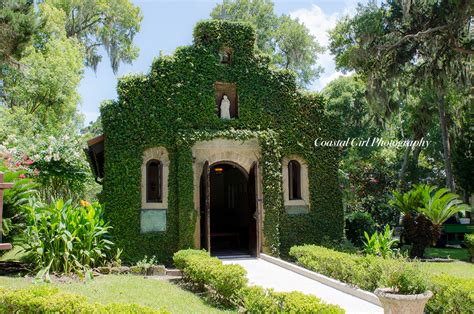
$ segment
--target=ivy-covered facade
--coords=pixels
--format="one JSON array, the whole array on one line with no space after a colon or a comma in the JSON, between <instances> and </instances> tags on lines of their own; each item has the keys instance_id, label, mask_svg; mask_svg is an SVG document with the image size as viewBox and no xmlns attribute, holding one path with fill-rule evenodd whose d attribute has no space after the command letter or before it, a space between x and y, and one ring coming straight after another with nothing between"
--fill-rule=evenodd
<instances>
[{"instance_id":1,"label":"ivy-covered facade","mask_svg":"<svg viewBox=\"0 0 474 314\"><path fill-rule=\"evenodd\" d=\"M332 120L324 114L322 97L315 93L304 93L298 90L293 72L271 69L268 56L255 53L255 30L250 25L221 21L204 21L196 24L193 45L178 48L173 55L156 58L148 74L123 77L118 84L118 100L105 103L100 110L105 137L90 143L91 148L103 145L103 154L99 161L91 156L103 185L101 200L105 205L106 217L113 227L114 242L122 248L125 259L135 260L154 255L165 263L179 249L193 247L232 252L242 249L254 255L262 252L285 256L292 245L306 243L319 243L328 239L343 238L343 209L338 181L338 152L336 148L314 147L314 139L335 139L337 129ZM230 100L230 119L222 117L223 94Z\"/></svg>"}]
</instances>

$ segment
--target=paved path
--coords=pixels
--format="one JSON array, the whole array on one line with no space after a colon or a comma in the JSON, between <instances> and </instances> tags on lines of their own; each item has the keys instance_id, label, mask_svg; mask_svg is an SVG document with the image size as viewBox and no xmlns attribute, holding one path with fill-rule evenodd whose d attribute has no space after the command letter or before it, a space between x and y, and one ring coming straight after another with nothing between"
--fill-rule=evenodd
<instances>
[{"instance_id":1,"label":"paved path","mask_svg":"<svg viewBox=\"0 0 474 314\"><path fill-rule=\"evenodd\" d=\"M247 270L249 283L253 285L257 285L268 288L272 288L276 291L286 292L289 291L300 291L307 294L313 294L320 298L327 303L336 304L345 309L347 313L383 313L383 309L371 303L345 293L316 281L266 261L254 258L242 259L237 258L235 259L223 259L224 264L238 264L242 266Z\"/></svg>"}]
</instances>

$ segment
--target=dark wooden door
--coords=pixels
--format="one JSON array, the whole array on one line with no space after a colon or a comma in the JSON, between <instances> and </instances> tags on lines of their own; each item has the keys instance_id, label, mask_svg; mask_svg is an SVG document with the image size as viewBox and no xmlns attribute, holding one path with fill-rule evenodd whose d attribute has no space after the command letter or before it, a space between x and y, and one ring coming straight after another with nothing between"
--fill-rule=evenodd
<instances>
[{"instance_id":1,"label":"dark wooden door","mask_svg":"<svg viewBox=\"0 0 474 314\"><path fill-rule=\"evenodd\" d=\"M258 162L254 162L250 170L248 184L249 208L249 237L250 239L249 248L252 255L259 256L261 246L260 233L260 228L261 214L260 203L259 179Z\"/></svg>"},{"instance_id":2,"label":"dark wooden door","mask_svg":"<svg viewBox=\"0 0 474 314\"><path fill-rule=\"evenodd\" d=\"M210 227L210 190L209 171L210 173L209 167L209 163L207 160L204 164L201 177L201 199L201 215L204 215L204 219L201 221L203 222L201 226L201 232L204 238L204 247L209 253L211 250Z\"/></svg>"}]
</instances>

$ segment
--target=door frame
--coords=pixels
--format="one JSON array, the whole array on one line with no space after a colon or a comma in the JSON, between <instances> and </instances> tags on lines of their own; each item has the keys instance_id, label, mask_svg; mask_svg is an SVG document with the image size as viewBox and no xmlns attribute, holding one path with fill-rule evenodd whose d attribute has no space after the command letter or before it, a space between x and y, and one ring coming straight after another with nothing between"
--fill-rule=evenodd
<instances>
[{"instance_id":1,"label":"door frame","mask_svg":"<svg viewBox=\"0 0 474 314\"><path fill-rule=\"evenodd\" d=\"M210 223L210 168L219 164L229 164L239 168L248 180L250 171L255 167L256 171L255 175L256 213L256 257L259 257L262 250L263 234L263 205L262 182L260 172L260 164L258 161L254 161L248 171L237 162L230 160L214 161L211 165L208 160L205 160L202 170L201 176L205 176L204 181L200 179L199 182L199 187L198 191L201 191L202 187L202 183L206 184L205 189L205 196L206 198L204 202L205 227L206 247L202 247L201 241L199 241L199 249L205 249L211 254ZM196 226L198 235L201 235L202 231L201 218L203 218L199 214ZM200 208L198 212L200 214L203 210ZM199 198L201 197L201 193L199 193Z\"/></svg>"}]
</instances>

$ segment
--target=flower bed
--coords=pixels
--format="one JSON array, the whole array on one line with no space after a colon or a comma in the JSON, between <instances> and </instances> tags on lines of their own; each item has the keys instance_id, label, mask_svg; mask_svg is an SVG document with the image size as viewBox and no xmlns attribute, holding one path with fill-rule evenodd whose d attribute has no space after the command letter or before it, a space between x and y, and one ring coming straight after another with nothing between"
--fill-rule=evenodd
<instances>
[{"instance_id":1,"label":"flower bed","mask_svg":"<svg viewBox=\"0 0 474 314\"><path fill-rule=\"evenodd\" d=\"M401 273L407 274L411 273L412 276L424 277L428 279L428 283L427 288L432 291L434 295L429 301L427 305L426 310L431 313L470 313L474 307L474 280L466 280L446 275L431 275L427 274L417 267L416 263L412 263L402 259L385 259L378 257L357 255L334 251L326 248L313 245L291 247L290 254L301 265L311 270L369 291L373 291L377 288L382 287L395 276L400 276ZM410 277L410 285L413 280Z\"/></svg>"},{"instance_id":2,"label":"flower bed","mask_svg":"<svg viewBox=\"0 0 474 314\"><path fill-rule=\"evenodd\" d=\"M325 303L315 296L305 294L298 292L275 292L271 289L266 289L256 286L247 286L246 270L239 265L224 265L219 259L212 257L205 251L191 250L182 250L174 254L173 259L176 267L182 270L185 279L195 284L203 289L208 289L214 292L223 303L229 305L242 306L247 312L254 313L343 313L345 311L338 306Z\"/></svg>"}]
</instances>

